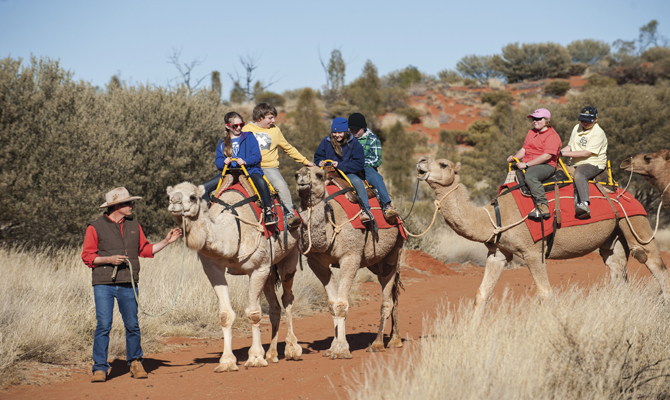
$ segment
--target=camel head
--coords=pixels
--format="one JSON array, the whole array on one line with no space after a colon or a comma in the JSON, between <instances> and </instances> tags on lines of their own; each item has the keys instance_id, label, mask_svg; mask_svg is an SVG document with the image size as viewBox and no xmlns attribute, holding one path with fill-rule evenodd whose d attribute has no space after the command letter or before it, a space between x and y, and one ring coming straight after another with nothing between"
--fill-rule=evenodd
<instances>
[{"instance_id":1,"label":"camel head","mask_svg":"<svg viewBox=\"0 0 670 400\"><path fill-rule=\"evenodd\" d=\"M670 180L670 150L664 149L653 153L639 153L626 156L621 163L620 168L627 171L632 171L643 176L659 179L664 175L667 175Z\"/></svg>"},{"instance_id":2,"label":"camel head","mask_svg":"<svg viewBox=\"0 0 670 400\"><path fill-rule=\"evenodd\" d=\"M301 207L305 209L312 206L325 198L326 188L326 172L318 167L309 167L305 166L296 172L295 176L297 188L297 193L301 200Z\"/></svg>"},{"instance_id":3,"label":"camel head","mask_svg":"<svg viewBox=\"0 0 670 400\"><path fill-rule=\"evenodd\" d=\"M206 202L201 198L205 190L202 185L198 187L188 182L183 182L174 187L170 186L167 188L167 192L170 203L168 210L173 216L180 218L182 211L186 217L193 218L197 217L201 206L200 202Z\"/></svg>"},{"instance_id":4,"label":"camel head","mask_svg":"<svg viewBox=\"0 0 670 400\"><path fill-rule=\"evenodd\" d=\"M460 169L460 162L456 163L446 159L435 160L429 156L425 156L418 159L417 166L418 179L425 181L433 188L440 187L446 187L459 182L458 172Z\"/></svg>"}]
</instances>

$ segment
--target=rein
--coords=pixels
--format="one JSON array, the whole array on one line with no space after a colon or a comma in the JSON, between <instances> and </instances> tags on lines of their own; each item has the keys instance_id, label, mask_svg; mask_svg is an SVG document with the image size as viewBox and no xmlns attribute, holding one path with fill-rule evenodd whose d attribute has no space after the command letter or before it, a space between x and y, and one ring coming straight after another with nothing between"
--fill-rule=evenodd
<instances>
[{"instance_id":1,"label":"rein","mask_svg":"<svg viewBox=\"0 0 670 400\"><path fill-rule=\"evenodd\" d=\"M432 220L428 228L422 233L418 235L413 234L411 233L406 229L407 234L412 237L421 237L425 235L432 227L436 219L437 214L439 210L441 207L441 202L450 194L459 187L460 183L459 183L443 196L440 200L436 200L434 201L435 207L435 211L433 215Z\"/></svg>"}]
</instances>

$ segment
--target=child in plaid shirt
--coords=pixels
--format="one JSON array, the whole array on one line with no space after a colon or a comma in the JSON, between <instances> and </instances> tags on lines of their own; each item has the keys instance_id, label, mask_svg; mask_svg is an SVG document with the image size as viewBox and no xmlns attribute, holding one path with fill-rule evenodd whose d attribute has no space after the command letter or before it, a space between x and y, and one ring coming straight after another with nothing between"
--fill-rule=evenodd
<instances>
[{"instance_id":1,"label":"child in plaid shirt","mask_svg":"<svg viewBox=\"0 0 670 400\"><path fill-rule=\"evenodd\" d=\"M350 115L348 120L349 130L355 138L359 140L364 149L365 159L365 172L366 180L376 189L379 194L379 200L385 217L389 222L393 223L397 220L398 214L392 205L389 195L382 176L378 173L378 168L382 163L382 152L381 143L378 137L371 131L367 128L367 124L364 116L359 113L354 113Z\"/></svg>"}]
</instances>

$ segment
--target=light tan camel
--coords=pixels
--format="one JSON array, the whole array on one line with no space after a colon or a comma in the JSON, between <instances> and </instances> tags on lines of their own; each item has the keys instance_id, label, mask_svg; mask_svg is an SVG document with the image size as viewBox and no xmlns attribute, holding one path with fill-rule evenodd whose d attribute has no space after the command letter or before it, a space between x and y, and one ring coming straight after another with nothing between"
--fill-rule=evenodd
<instances>
[{"instance_id":1,"label":"light tan camel","mask_svg":"<svg viewBox=\"0 0 670 400\"><path fill-rule=\"evenodd\" d=\"M239 218L239 225L233 212L216 203L208 210L206 201L201 198L204 192L204 187L185 182L173 187L166 188L171 202L168 209L181 225L183 210L185 218L185 228L184 237L189 248L197 251L205 272L219 300L220 322L223 330L224 346L221 359L214 372L238 371L232 348L232 328L236 315L230 303L226 274L239 275L245 274L249 276L248 306L245 311L252 326L252 342L245 367L259 367L268 365L267 361L278 362L277 340L281 311L275 292L276 279L270 264L277 264L277 271L283 287L282 303L285 309L288 328L285 351L286 360L301 358L302 350L293 331L292 316L293 295L292 286L299 255L297 244L298 235L295 231L288 234L287 243L283 243L283 233L276 239L266 240L249 204L236 208ZM260 304L260 292L264 292L270 307L270 319L272 327L272 340L266 355L262 346L260 334L261 309ZM244 199L239 192L227 191L220 196L220 200L232 205Z\"/></svg>"},{"instance_id":2,"label":"light tan camel","mask_svg":"<svg viewBox=\"0 0 670 400\"><path fill-rule=\"evenodd\" d=\"M358 269L367 267L376 274L382 287L383 298L381 308L381 319L377 337L368 349L370 351L384 351L384 333L386 320L391 316L392 322L391 338L388 344L389 348L402 347L398 324L398 298L401 285L399 262L404 241L397 228L380 229L376 238L371 232L367 236L363 230L353 228L343 208L335 201L328 202L332 205L336 228L329 222L324 200L326 196L326 173L317 167L303 167L296 174L297 188L305 221L301 229L300 249L307 258L309 266L324 286L328 297L335 328L334 337L330 348L323 355L334 359L341 358L345 359L352 358L346 338L345 323L349 307L348 296ZM330 267L340 268L339 282L336 281Z\"/></svg>"},{"instance_id":3,"label":"light tan camel","mask_svg":"<svg viewBox=\"0 0 670 400\"><path fill-rule=\"evenodd\" d=\"M503 231L499 241L494 242L494 227L492 221L495 215L494 206L476 207L470 204L467 189L461 184L459 174L460 164L444 159L435 161L430 157L422 157L417 164L418 178L427 182L435 192L437 200L441 200L439 209L447 224L458 234L470 240L484 243L488 250L484 276L475 298L475 313L479 316L507 262L511 261L513 254L524 258L534 279L538 296L545 299L551 295L551 288L548 279L546 265L542 260L542 241L534 242L525 222ZM670 301L670 275L661 258L655 240L643 245L636 239L625 219L616 220L614 218L589 224L562 228L556 232L550 259L567 259L583 256L597 249L609 269L612 283L626 280L627 259L630 253L639 261L645 264L660 284L666 301ZM511 193L498 198L503 228L516 223L523 218ZM644 239L651 237L652 231L646 216L634 216L630 221L636 232Z\"/></svg>"},{"instance_id":4,"label":"light tan camel","mask_svg":"<svg viewBox=\"0 0 670 400\"><path fill-rule=\"evenodd\" d=\"M623 159L620 168L630 172L632 168L633 172L643 176L648 182L662 193L663 207L670 209L670 150L663 149L653 153L640 153L630 155Z\"/></svg>"}]
</instances>

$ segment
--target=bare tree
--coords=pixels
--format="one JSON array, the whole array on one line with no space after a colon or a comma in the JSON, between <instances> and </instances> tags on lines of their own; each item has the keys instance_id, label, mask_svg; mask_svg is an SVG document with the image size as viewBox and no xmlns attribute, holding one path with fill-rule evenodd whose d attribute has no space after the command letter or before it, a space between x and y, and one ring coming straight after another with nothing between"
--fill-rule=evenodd
<instances>
[{"instance_id":1,"label":"bare tree","mask_svg":"<svg viewBox=\"0 0 670 400\"><path fill-rule=\"evenodd\" d=\"M172 50L172 54L168 56L168 61L166 62L175 66L180 74L181 75L170 80L174 82L180 80L189 90L197 88L210 74L206 74L205 76L198 78L193 78L193 70L205 61L199 57L196 58L190 62L182 64L180 61L181 51L174 48Z\"/></svg>"},{"instance_id":2,"label":"bare tree","mask_svg":"<svg viewBox=\"0 0 670 400\"><path fill-rule=\"evenodd\" d=\"M270 77L270 81L267 83L263 83L263 81L255 79L255 71L259 66L260 55L256 54L248 54L243 56L239 56L239 61L244 69L244 76L240 76L240 74L235 71L235 75L228 73L228 75L233 83L234 87L236 84L243 91L246 98L254 100L255 96L265 91L269 87L279 81L274 79L274 75Z\"/></svg>"}]
</instances>

